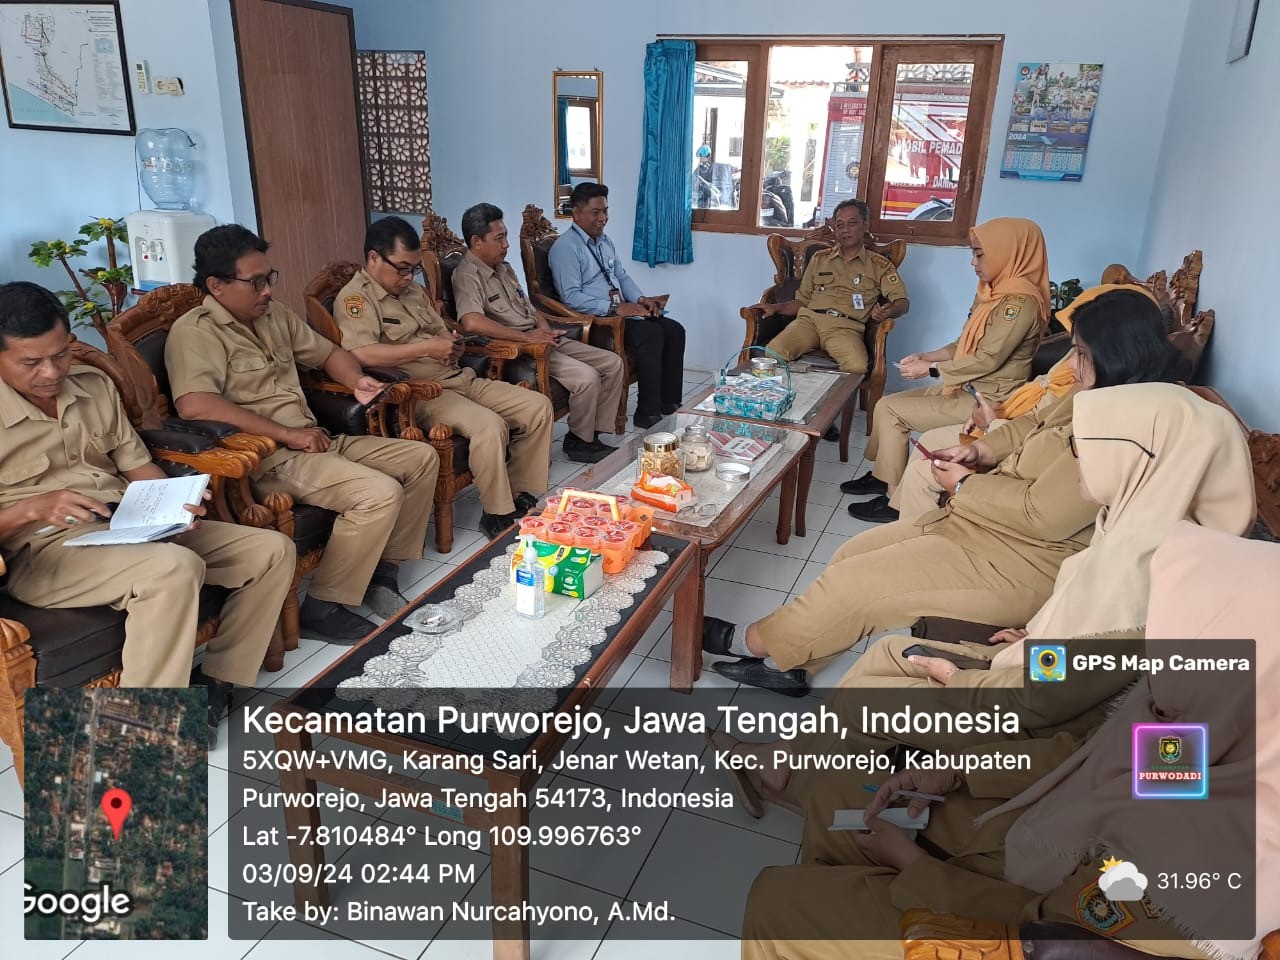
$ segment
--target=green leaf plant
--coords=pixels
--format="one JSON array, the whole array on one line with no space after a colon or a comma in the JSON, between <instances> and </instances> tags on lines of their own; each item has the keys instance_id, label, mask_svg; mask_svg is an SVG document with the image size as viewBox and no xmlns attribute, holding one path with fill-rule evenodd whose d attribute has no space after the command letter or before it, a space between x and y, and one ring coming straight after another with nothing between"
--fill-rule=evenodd
<instances>
[{"instance_id":1,"label":"green leaf plant","mask_svg":"<svg viewBox=\"0 0 1280 960\"><path fill-rule=\"evenodd\" d=\"M27 257L41 267L50 267L56 262L62 265L74 288L57 292L70 314L73 328L94 327L105 340L107 323L123 308L133 282L132 266L118 262L116 242L127 246L128 238L124 220L101 216L81 225L78 238L70 241L54 240L33 242ZM71 260L86 256L88 244L106 241L107 265L74 269Z\"/></svg>"}]
</instances>

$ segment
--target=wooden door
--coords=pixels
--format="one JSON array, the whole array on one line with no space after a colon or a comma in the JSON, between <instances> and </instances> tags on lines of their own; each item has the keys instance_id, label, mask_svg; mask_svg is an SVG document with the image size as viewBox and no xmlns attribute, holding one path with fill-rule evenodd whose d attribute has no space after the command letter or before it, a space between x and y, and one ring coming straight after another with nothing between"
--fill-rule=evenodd
<instances>
[{"instance_id":1,"label":"wooden door","mask_svg":"<svg viewBox=\"0 0 1280 960\"><path fill-rule=\"evenodd\" d=\"M303 291L310 278L333 259L358 261L368 220L357 117L353 14L349 8L304 0L233 0L232 4L253 186L260 233L272 246L269 256L281 275L274 297L304 314Z\"/></svg>"}]
</instances>

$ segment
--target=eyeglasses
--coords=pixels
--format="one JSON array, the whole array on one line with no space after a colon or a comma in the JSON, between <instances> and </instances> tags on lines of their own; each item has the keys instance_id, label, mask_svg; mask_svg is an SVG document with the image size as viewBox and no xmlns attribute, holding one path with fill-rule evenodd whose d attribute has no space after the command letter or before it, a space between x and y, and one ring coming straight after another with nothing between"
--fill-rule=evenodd
<instances>
[{"instance_id":1,"label":"eyeglasses","mask_svg":"<svg viewBox=\"0 0 1280 960\"><path fill-rule=\"evenodd\" d=\"M1072 456L1078 460L1079 454L1077 447L1077 440L1102 440L1131 443L1136 446L1149 458L1154 459L1155 453L1131 438L1111 437L1077 437L1073 434L1069 436L1069 445Z\"/></svg>"},{"instance_id":2,"label":"eyeglasses","mask_svg":"<svg viewBox=\"0 0 1280 960\"><path fill-rule=\"evenodd\" d=\"M275 286L279 277L279 271L274 269L264 276L257 276L249 278L244 278L229 276L219 278L229 282L242 282L250 284L253 288L255 292L260 293L266 288Z\"/></svg>"},{"instance_id":3,"label":"eyeglasses","mask_svg":"<svg viewBox=\"0 0 1280 960\"><path fill-rule=\"evenodd\" d=\"M421 273L423 269L421 262L414 264L402 264L383 258L385 263L395 269L398 275L403 278L409 278Z\"/></svg>"}]
</instances>

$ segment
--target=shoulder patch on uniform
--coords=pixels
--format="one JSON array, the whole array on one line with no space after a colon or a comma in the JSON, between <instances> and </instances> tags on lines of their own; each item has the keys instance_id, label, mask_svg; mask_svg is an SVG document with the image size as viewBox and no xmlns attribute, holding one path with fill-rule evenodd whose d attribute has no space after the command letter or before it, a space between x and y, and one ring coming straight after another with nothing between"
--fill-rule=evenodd
<instances>
[{"instance_id":1,"label":"shoulder patch on uniform","mask_svg":"<svg viewBox=\"0 0 1280 960\"><path fill-rule=\"evenodd\" d=\"M885 279L887 282L896 284L901 282L898 275L894 272L891 272L886 275Z\"/></svg>"},{"instance_id":2,"label":"shoulder patch on uniform","mask_svg":"<svg viewBox=\"0 0 1280 960\"><path fill-rule=\"evenodd\" d=\"M1135 916L1126 906L1124 902L1108 900L1096 881L1091 881L1080 890L1075 899L1074 912L1076 919L1082 924L1107 936L1112 937L1135 922Z\"/></svg>"},{"instance_id":3,"label":"shoulder patch on uniform","mask_svg":"<svg viewBox=\"0 0 1280 960\"><path fill-rule=\"evenodd\" d=\"M1003 315L1005 319L1012 321L1017 319L1021 312L1023 307L1022 303L1006 303L1003 311Z\"/></svg>"},{"instance_id":4,"label":"shoulder patch on uniform","mask_svg":"<svg viewBox=\"0 0 1280 960\"><path fill-rule=\"evenodd\" d=\"M362 317L365 304L365 298L361 295L352 295L344 298L343 303L344 312L353 319L359 319Z\"/></svg>"}]
</instances>

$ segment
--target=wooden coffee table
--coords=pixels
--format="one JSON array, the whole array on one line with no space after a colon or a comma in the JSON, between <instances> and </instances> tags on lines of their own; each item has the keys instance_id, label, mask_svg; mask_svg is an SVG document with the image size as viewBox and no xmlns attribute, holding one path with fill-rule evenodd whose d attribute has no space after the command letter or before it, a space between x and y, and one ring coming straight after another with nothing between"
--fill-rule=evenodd
<instances>
[{"instance_id":1,"label":"wooden coffee table","mask_svg":"<svg viewBox=\"0 0 1280 960\"><path fill-rule=\"evenodd\" d=\"M768 422L720 415L695 408L711 402L715 386L709 387L683 406L678 413L721 417L725 419L779 428L806 436L808 442L799 462L798 483L795 507L795 531L798 536L807 536L806 507L814 470L817 445L839 414L841 418L839 446L841 463L849 461L849 439L857 392L864 375L812 369L809 373L793 375L797 383L806 378L826 377L830 382L819 389L816 402L811 409L797 414L793 409L776 421ZM740 368L731 373L742 373Z\"/></svg>"},{"instance_id":2,"label":"wooden coffee table","mask_svg":"<svg viewBox=\"0 0 1280 960\"><path fill-rule=\"evenodd\" d=\"M618 624L612 626L590 662L576 668L574 685L557 690L556 713L590 706L667 602L674 597L674 626L671 671L672 687L689 686L695 658L701 656L701 618L693 610L699 596L700 549L692 542L654 533L647 548L666 554L666 559ZM334 689L341 680L360 676L368 659L388 653L392 639L411 632L401 621L420 605L452 599L455 589L469 583L512 543L512 531L476 554L454 574L422 596L305 687L275 706L276 712L304 714L367 711L368 704L339 700ZM324 870L325 846L298 843L293 837L313 836L322 819L314 799L322 782L372 798L400 790L414 797L440 784L387 770L342 769L325 762L300 765L279 775L282 792L312 801L284 807L291 862L302 871ZM460 736L455 742L407 735L343 733L329 736L326 747L336 740L345 745L383 751L394 758L406 751L422 754L485 754L493 743ZM494 904L518 904L529 900L529 847L524 844L489 844ZM479 807L437 809L414 801L405 805L437 819L485 831L494 828L528 828L531 803L507 806L490 813ZM517 770L485 763L474 788L504 795L531 793L541 774L527 766ZM529 960L529 921L493 920L493 954L501 960ZM523 742L504 745L504 751L535 758L545 768L560 751L570 734L549 731ZM330 905L329 889L325 884L299 881L292 884L296 904ZM276 749L309 752L314 744L311 733L275 733Z\"/></svg>"},{"instance_id":3,"label":"wooden coffee table","mask_svg":"<svg viewBox=\"0 0 1280 960\"><path fill-rule=\"evenodd\" d=\"M751 477L709 523L688 522L673 514L660 510L655 512L655 529L696 542L699 548L696 604L694 608L699 639L692 671L685 686L683 668L678 678L673 662L672 689L688 689L701 673L701 628L705 599L705 580L710 554L723 545L747 522L774 489L781 490L776 535L778 544L787 544L790 536L803 457L811 450L808 437L802 432L777 425L689 412L676 412L651 428L645 433L670 432L682 437L685 426L700 424L710 429L757 437L778 445L779 449L769 460L758 467L753 464ZM621 472L629 469L633 479L638 456L643 446L643 437L633 437L613 454L574 477L572 486L577 489L601 489ZM715 456L712 465L723 462L723 458Z\"/></svg>"}]
</instances>

